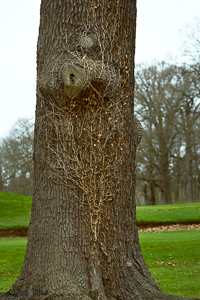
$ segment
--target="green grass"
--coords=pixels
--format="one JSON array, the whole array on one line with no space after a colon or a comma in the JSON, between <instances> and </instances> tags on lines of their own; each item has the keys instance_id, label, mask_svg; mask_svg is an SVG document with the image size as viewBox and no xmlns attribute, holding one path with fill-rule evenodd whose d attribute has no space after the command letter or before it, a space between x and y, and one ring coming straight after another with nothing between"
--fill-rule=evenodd
<instances>
[{"instance_id":1,"label":"green grass","mask_svg":"<svg viewBox=\"0 0 200 300\"><path fill-rule=\"evenodd\" d=\"M140 225L149 223L156 224L160 223L164 224L179 223L191 223L200 222L200 202L197 203L185 204L157 205L155 206L149 206L137 207L137 220ZM31 205L32 199L31 197L14 194L0 192L0 228L23 227L28 227L30 218L31 210Z\"/></svg>"},{"instance_id":2,"label":"green grass","mask_svg":"<svg viewBox=\"0 0 200 300\"><path fill-rule=\"evenodd\" d=\"M143 256L150 271L152 276L165 293L190 297L200 297L200 230L191 230L189 231L181 231L159 232L152 232L140 233L139 236Z\"/></svg>"},{"instance_id":3,"label":"green grass","mask_svg":"<svg viewBox=\"0 0 200 300\"><path fill-rule=\"evenodd\" d=\"M141 245L142 253L153 278L154 278L165 293L190 297L200 297L200 246L200 230L192 230L188 231L153 232L141 233L140 232L139 237ZM27 238L8 238L6 239L0 239L0 292L8 291L9 290L19 274L24 258L26 248Z\"/></svg>"},{"instance_id":4,"label":"green grass","mask_svg":"<svg viewBox=\"0 0 200 300\"><path fill-rule=\"evenodd\" d=\"M158 205L154 206L148 206L138 207L136 208L137 216L137 221L139 225L152 223L153 224L162 224L183 223L200 223L200 202L197 203L183 204Z\"/></svg>"},{"instance_id":5,"label":"green grass","mask_svg":"<svg viewBox=\"0 0 200 300\"><path fill-rule=\"evenodd\" d=\"M4 292L10 290L11 286L16 280L20 272L21 267L23 263L25 252L26 250L27 238L0 238L0 292Z\"/></svg>"},{"instance_id":6,"label":"green grass","mask_svg":"<svg viewBox=\"0 0 200 300\"><path fill-rule=\"evenodd\" d=\"M29 225L31 210L31 206L32 198L30 197L16 194L0 192L0 228L21 227L28 227Z\"/></svg>"}]
</instances>

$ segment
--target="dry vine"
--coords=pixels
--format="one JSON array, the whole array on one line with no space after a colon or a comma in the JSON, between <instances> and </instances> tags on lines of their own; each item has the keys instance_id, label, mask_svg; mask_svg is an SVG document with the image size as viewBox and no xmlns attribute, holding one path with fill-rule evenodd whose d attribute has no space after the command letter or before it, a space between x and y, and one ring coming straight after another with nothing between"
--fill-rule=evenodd
<instances>
[{"instance_id":1,"label":"dry vine","mask_svg":"<svg viewBox=\"0 0 200 300\"><path fill-rule=\"evenodd\" d=\"M84 207L88 208L88 214L90 221L90 226L94 236L94 245L98 238L99 227L102 221L106 217L104 208L109 201L113 201L119 191L119 182L124 179L119 176L121 167L126 153L125 125L127 112L129 108L129 101L132 90L128 84L129 72L127 68L130 53L124 53L124 49L117 44L116 23L111 29L106 28L100 33L98 28L86 28L81 36L74 31L72 36L68 35L66 49L60 53L60 57L54 60L53 55L49 56L50 60L46 62L38 81L38 92L45 103L43 107L43 114L41 118L45 118L45 136L41 136L41 142L45 144L46 152L43 158L50 168L49 176L52 180L69 187L71 195L80 202L80 210ZM54 67L50 69L53 60ZM102 37L107 34L106 40ZM60 74L55 78L54 74ZM82 194L80 201L80 190Z\"/></svg>"}]
</instances>

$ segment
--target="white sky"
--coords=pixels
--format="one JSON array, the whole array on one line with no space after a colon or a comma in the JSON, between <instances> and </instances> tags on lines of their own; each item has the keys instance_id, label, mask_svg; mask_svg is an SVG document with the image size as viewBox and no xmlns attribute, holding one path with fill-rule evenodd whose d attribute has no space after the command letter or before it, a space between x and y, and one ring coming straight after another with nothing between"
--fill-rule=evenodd
<instances>
[{"instance_id":1,"label":"white sky","mask_svg":"<svg viewBox=\"0 0 200 300\"><path fill-rule=\"evenodd\" d=\"M38 35L40 0L29 1L25 0L0 0L0 137L5 137L9 132L12 126L21 117L34 118L36 99L35 91L36 73L36 47ZM181 47L183 38L180 34L179 30L183 29L189 23L193 23L196 17L200 17L200 0L137 0L138 13L137 22L136 57L136 63L146 62L150 63L156 60L165 60L168 54L176 55L180 59Z\"/></svg>"}]
</instances>

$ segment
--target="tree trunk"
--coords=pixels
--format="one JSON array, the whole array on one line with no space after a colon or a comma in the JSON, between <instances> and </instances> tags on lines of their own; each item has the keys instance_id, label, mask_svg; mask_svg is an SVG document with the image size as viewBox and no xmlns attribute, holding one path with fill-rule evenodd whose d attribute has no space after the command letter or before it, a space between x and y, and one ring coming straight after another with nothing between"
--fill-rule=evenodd
<instances>
[{"instance_id":1,"label":"tree trunk","mask_svg":"<svg viewBox=\"0 0 200 300\"><path fill-rule=\"evenodd\" d=\"M192 160L191 155L192 157L191 148L191 134L189 131L186 136L186 177L187 195L187 202L189 203L193 203L194 201L193 183L193 179L192 164Z\"/></svg>"},{"instance_id":2,"label":"tree trunk","mask_svg":"<svg viewBox=\"0 0 200 300\"><path fill-rule=\"evenodd\" d=\"M144 201L145 205L149 205L148 193L147 184L145 181L144 186Z\"/></svg>"},{"instance_id":3,"label":"tree trunk","mask_svg":"<svg viewBox=\"0 0 200 300\"><path fill-rule=\"evenodd\" d=\"M161 180L162 178L161 187L162 198L161 200L162 204L170 204L171 202L170 182L169 177L169 166L168 157L168 153L166 153L162 156L161 167Z\"/></svg>"},{"instance_id":4,"label":"tree trunk","mask_svg":"<svg viewBox=\"0 0 200 300\"><path fill-rule=\"evenodd\" d=\"M0 191L4 191L4 184L3 175L2 168L0 165Z\"/></svg>"},{"instance_id":5,"label":"tree trunk","mask_svg":"<svg viewBox=\"0 0 200 300\"><path fill-rule=\"evenodd\" d=\"M136 10L136 1L132 0L115 1L111 0L88 1L76 0L43 0L41 6L41 19L38 44L38 75L37 98L34 150L34 186L32 208L27 247L25 258L19 277L12 287L11 293L18 290L33 292L33 290L48 291L45 299L119 299L123 300L148 299L183 299L179 297L164 295L151 277L141 253L136 222L135 193L135 156L138 137L133 116L134 59Z\"/></svg>"},{"instance_id":6,"label":"tree trunk","mask_svg":"<svg viewBox=\"0 0 200 300\"><path fill-rule=\"evenodd\" d=\"M152 205L156 205L155 189L154 185L151 183L149 184L150 188L150 204Z\"/></svg>"}]
</instances>

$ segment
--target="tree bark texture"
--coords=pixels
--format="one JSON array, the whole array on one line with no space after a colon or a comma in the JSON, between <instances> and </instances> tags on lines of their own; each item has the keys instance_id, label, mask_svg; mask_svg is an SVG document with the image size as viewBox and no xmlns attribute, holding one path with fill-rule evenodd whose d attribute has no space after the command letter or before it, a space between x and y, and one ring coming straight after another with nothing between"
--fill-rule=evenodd
<instances>
[{"instance_id":1,"label":"tree bark texture","mask_svg":"<svg viewBox=\"0 0 200 300\"><path fill-rule=\"evenodd\" d=\"M34 185L31 217L26 254L20 275L12 287L12 292L38 290L49 293L43 299L116 299L120 300L153 299L182 299L163 294L151 276L141 253L136 222L135 191L135 163L136 147L140 138L134 118L133 103L136 0L41 0L41 18L37 54L37 100L34 147Z\"/></svg>"}]
</instances>

